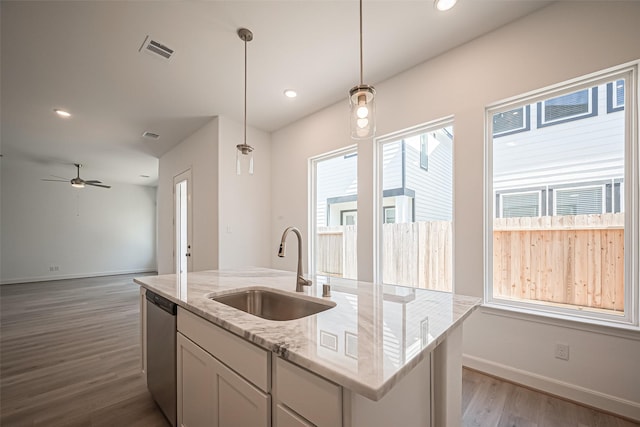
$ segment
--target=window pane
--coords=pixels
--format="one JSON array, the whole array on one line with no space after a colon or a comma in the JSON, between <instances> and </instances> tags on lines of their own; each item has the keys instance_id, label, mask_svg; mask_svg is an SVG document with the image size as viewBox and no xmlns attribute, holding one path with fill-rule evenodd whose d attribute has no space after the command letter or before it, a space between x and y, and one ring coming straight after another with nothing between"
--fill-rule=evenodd
<instances>
[{"instance_id":1,"label":"window pane","mask_svg":"<svg viewBox=\"0 0 640 427\"><path fill-rule=\"evenodd\" d=\"M532 192L530 193L522 193L506 194L502 195L502 206L503 212L502 217L535 217L540 216L540 192Z\"/></svg>"},{"instance_id":2,"label":"window pane","mask_svg":"<svg viewBox=\"0 0 640 427\"><path fill-rule=\"evenodd\" d=\"M521 107L506 112L498 113L493 116L493 133L495 135L525 128L525 118L524 109Z\"/></svg>"},{"instance_id":3,"label":"window pane","mask_svg":"<svg viewBox=\"0 0 640 427\"><path fill-rule=\"evenodd\" d=\"M603 207L603 187L587 187L585 188L578 188L558 190L555 191L556 203L556 215L573 215L596 214L600 214L604 212Z\"/></svg>"},{"instance_id":4,"label":"window pane","mask_svg":"<svg viewBox=\"0 0 640 427\"><path fill-rule=\"evenodd\" d=\"M587 114L589 111L589 90L583 90L574 93L561 96L545 101L544 118L546 123L547 122L553 121L573 116Z\"/></svg>"},{"instance_id":5,"label":"window pane","mask_svg":"<svg viewBox=\"0 0 640 427\"><path fill-rule=\"evenodd\" d=\"M333 157L314 161L315 175L315 217L314 222L316 226L314 262L315 266L315 274L327 275L357 279L357 256L356 252L357 224L357 156L355 151L346 154L342 153Z\"/></svg>"},{"instance_id":6,"label":"window pane","mask_svg":"<svg viewBox=\"0 0 640 427\"><path fill-rule=\"evenodd\" d=\"M591 88L542 101L544 120L556 120L578 114L591 113L588 117L492 139L492 173L494 209L492 269L493 301L533 308L543 307L548 311L574 309L577 315L621 317L624 313L625 279L624 275L625 239L624 185L625 167L625 111L606 113L607 85L615 84L617 80L611 79ZM588 111L598 103L591 102L593 92L601 101L602 114ZM541 191L517 191L522 188L539 188ZM490 112L486 120L496 120Z\"/></svg>"},{"instance_id":7,"label":"window pane","mask_svg":"<svg viewBox=\"0 0 640 427\"><path fill-rule=\"evenodd\" d=\"M382 258L380 262L383 283L452 291L452 167L453 131L452 126L436 126L417 133L413 132L395 140L382 143L382 156L381 169L383 188L378 197L382 199L382 230L380 254ZM428 158L428 169L423 166Z\"/></svg>"}]
</instances>

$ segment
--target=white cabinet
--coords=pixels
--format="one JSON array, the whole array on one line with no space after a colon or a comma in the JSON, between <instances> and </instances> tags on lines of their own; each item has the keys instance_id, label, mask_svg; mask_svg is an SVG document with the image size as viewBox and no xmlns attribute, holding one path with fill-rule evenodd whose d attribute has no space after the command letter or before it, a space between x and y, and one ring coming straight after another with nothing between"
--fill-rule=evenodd
<instances>
[{"instance_id":1,"label":"white cabinet","mask_svg":"<svg viewBox=\"0 0 640 427\"><path fill-rule=\"evenodd\" d=\"M273 375L274 381L273 390L276 406L275 427L301 426L312 425L320 427L334 427L342 425L342 387L282 359L278 358L274 360Z\"/></svg>"},{"instance_id":2,"label":"white cabinet","mask_svg":"<svg viewBox=\"0 0 640 427\"><path fill-rule=\"evenodd\" d=\"M252 344L242 341L236 343L235 336L189 313L185 324L184 312L182 318L179 311L179 330L177 340L177 373L178 425L185 427L227 427L244 426L267 427L271 425L271 400L267 390L262 390L247 380L247 376L255 376L260 370L251 365L239 368L237 372L222 363L216 356L216 346L220 351L223 359L231 357L234 365L239 360L252 359L253 351ZM205 322L208 330L200 330L197 326L201 320ZM209 340L219 332L223 334L217 342ZM268 359L265 357L262 371L266 372ZM259 374L256 381L260 382L262 378ZM206 351L200 345L211 351ZM265 375L265 388L267 376Z\"/></svg>"}]
</instances>

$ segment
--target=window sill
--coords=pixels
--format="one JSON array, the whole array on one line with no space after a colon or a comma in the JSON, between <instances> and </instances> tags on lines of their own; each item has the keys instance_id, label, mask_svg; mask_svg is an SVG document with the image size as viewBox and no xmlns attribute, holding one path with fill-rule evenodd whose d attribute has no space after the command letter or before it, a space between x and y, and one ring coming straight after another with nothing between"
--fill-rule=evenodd
<instances>
[{"instance_id":1,"label":"window sill","mask_svg":"<svg viewBox=\"0 0 640 427\"><path fill-rule=\"evenodd\" d=\"M577 330L640 341L640 326L629 324L616 324L609 322L592 319L578 318L555 313L542 312L492 303L484 303L479 310L485 314L510 318Z\"/></svg>"}]
</instances>

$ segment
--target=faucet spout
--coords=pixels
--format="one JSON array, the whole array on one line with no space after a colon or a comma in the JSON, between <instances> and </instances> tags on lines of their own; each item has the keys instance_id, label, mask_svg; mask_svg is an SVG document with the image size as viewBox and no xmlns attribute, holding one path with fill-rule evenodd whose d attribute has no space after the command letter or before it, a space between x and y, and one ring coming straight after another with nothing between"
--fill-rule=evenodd
<instances>
[{"instance_id":1,"label":"faucet spout","mask_svg":"<svg viewBox=\"0 0 640 427\"><path fill-rule=\"evenodd\" d=\"M304 279L302 271L302 237L300 232L298 228L294 227L287 227L283 233L278 253L279 257L285 257L286 239L289 233L289 232L293 232L297 237L298 243L298 252L297 273L296 288L296 292L302 292L304 286L309 286L312 284L311 280Z\"/></svg>"}]
</instances>

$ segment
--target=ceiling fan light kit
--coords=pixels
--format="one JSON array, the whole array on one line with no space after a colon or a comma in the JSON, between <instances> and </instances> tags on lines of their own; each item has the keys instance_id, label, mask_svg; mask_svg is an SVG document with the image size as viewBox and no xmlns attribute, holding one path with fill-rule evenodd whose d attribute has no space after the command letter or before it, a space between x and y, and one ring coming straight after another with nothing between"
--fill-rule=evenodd
<instances>
[{"instance_id":1,"label":"ceiling fan light kit","mask_svg":"<svg viewBox=\"0 0 640 427\"><path fill-rule=\"evenodd\" d=\"M109 189L112 186L102 184L102 182L98 180L85 180L80 178L79 171L82 166L81 164L74 164L77 170L77 176L69 180L60 179L56 180L48 179L42 179L42 181L59 182L70 182L72 187L81 189L86 187L84 186L91 186Z\"/></svg>"}]
</instances>

